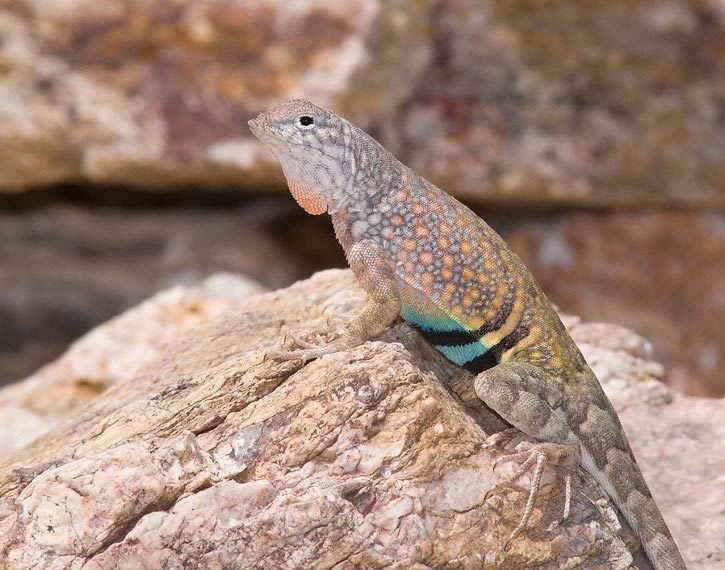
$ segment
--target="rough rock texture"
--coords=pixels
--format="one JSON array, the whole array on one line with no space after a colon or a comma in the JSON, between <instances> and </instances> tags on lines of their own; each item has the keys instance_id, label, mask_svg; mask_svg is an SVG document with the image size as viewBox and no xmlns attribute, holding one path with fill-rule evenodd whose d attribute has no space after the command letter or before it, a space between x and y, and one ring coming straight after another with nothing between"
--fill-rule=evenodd
<instances>
[{"instance_id":1,"label":"rough rock texture","mask_svg":"<svg viewBox=\"0 0 725 570\"><path fill-rule=\"evenodd\" d=\"M725 10L720 0L594 0L589 2L510 0L352 1L204 0L1 0L0 5L0 147L0 190L8 192L62 181L125 184L146 188L283 186L277 167L246 130L245 120L280 99L301 95L334 107L367 128L416 169L460 195L506 202L725 204L725 104Z\"/></svg>"},{"instance_id":2,"label":"rough rock texture","mask_svg":"<svg viewBox=\"0 0 725 570\"><path fill-rule=\"evenodd\" d=\"M11 453L0 463L0 558L7 566L25 568L107 568L222 567L254 568L455 567L628 568L635 542L590 478L581 471L575 479L572 517L562 525L553 525L563 506L560 475L547 467L543 492L529 530L504 550L507 533L514 527L527 494L523 488L486 499L485 492L516 467L506 461L492 471L492 460L530 443L515 437L502 451L487 445L487 437L504 426L472 396L471 377L446 362L404 323L395 326L379 340L308 363L275 361L264 354L282 343L285 332L328 335L336 317L357 311L364 299L349 271L327 271L284 290L245 299L232 278L216 288L215 302L226 305L224 316L213 320L211 308L193 318L199 325L189 329L190 312L184 303L169 303L168 297L209 297L198 289L168 292L95 332L97 342L83 341L87 349L66 357L88 365L110 386L94 399L75 400L52 430L28 446ZM623 328L566 320L617 405L654 492L692 568L714 568L723 562L725 518L719 507L725 494L722 401L680 397L658 382L663 367L649 359L649 343ZM154 355L144 356L129 329L168 340L164 351L152 345ZM117 360L126 372L113 374L111 363ZM67 367L61 360L45 370Z\"/></svg>"}]
</instances>

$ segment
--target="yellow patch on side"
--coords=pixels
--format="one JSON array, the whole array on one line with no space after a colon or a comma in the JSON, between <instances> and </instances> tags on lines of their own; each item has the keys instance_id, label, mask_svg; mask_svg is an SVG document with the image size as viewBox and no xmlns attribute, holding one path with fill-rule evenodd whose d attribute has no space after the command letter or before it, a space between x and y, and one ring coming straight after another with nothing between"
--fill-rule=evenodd
<instances>
[{"instance_id":1,"label":"yellow patch on side","mask_svg":"<svg viewBox=\"0 0 725 570\"><path fill-rule=\"evenodd\" d=\"M534 346L541 342L543 335L543 330L541 326L534 324L529 328L529 332L526 337L525 337L508 350L502 354L502 361L508 360L514 353ZM532 356L533 359L536 359L536 356ZM555 359L553 357L550 362Z\"/></svg>"},{"instance_id":2,"label":"yellow patch on side","mask_svg":"<svg viewBox=\"0 0 725 570\"><path fill-rule=\"evenodd\" d=\"M514 299L511 311L503 325L497 330L489 332L480 338L480 342L489 349L499 343L502 339L515 330L522 318L524 307L523 294L517 293Z\"/></svg>"}]
</instances>

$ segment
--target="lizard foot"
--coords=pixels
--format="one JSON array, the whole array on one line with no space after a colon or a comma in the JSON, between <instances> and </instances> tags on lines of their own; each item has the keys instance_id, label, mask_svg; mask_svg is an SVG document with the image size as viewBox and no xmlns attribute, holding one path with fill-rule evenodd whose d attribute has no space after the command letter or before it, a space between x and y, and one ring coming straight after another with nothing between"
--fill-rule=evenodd
<instances>
[{"instance_id":1,"label":"lizard foot","mask_svg":"<svg viewBox=\"0 0 725 570\"><path fill-rule=\"evenodd\" d=\"M357 344L351 336L344 331L332 334L334 340L329 340L324 334L318 333L314 333L302 335L286 335L283 341L283 348L269 351L266 353L265 358L271 358L281 360L295 360L299 359L305 361L313 360L322 356L348 348Z\"/></svg>"},{"instance_id":2,"label":"lizard foot","mask_svg":"<svg viewBox=\"0 0 725 570\"><path fill-rule=\"evenodd\" d=\"M333 352L335 349L330 343L323 339L319 332L312 335L286 335L281 348L271 350L266 353L265 358L270 358L278 360L294 360L298 359L306 361L312 360Z\"/></svg>"},{"instance_id":3,"label":"lizard foot","mask_svg":"<svg viewBox=\"0 0 725 570\"><path fill-rule=\"evenodd\" d=\"M550 443L539 443L529 450L512 454L498 459L494 463L494 471L499 463L523 461L513 475L507 480L491 488L485 495L485 500L500 493L503 489L513 487L518 480L533 466L533 473L529 487L529 494L523 513L517 526L510 534L504 547L505 550L511 541L521 534L530 519L538 492L544 467L547 462L564 466L571 470L575 469L579 462L578 450L569 445ZM571 493L571 475L569 472L566 476L565 497L565 503L562 518L551 527L556 526L568 518L570 513Z\"/></svg>"}]
</instances>

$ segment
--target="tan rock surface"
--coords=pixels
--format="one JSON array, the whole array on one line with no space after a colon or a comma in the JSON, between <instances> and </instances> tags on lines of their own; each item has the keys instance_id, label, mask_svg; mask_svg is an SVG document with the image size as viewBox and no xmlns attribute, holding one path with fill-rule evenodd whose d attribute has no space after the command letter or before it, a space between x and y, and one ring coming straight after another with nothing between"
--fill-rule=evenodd
<instances>
[{"instance_id":1,"label":"tan rock surface","mask_svg":"<svg viewBox=\"0 0 725 570\"><path fill-rule=\"evenodd\" d=\"M249 189L283 185L277 167L247 131L246 120L282 99L301 95L337 109L371 131L414 168L458 195L501 202L588 204L725 204L725 143L722 102L725 91L725 23L721 1L713 0L608 0L535 2L514 0L396 1L312 0L285 1L201 0L3 0L0 5L0 191L11 192L39 185L74 182L130 185L147 189L202 187Z\"/></svg>"},{"instance_id":2,"label":"tan rock surface","mask_svg":"<svg viewBox=\"0 0 725 570\"><path fill-rule=\"evenodd\" d=\"M137 307L131 309L85 335L74 343L63 356L23 381L0 389L0 453L0 457L35 438L69 414L77 411L111 386L128 382L157 359L167 343L173 342L193 327L238 308L240 302L250 295L264 290L260 285L239 275L217 274L196 286L186 287L179 286L160 292Z\"/></svg>"},{"instance_id":3,"label":"tan rock surface","mask_svg":"<svg viewBox=\"0 0 725 570\"><path fill-rule=\"evenodd\" d=\"M471 397L471 377L450 365L405 324L398 324L379 340L308 363L265 360L265 352L281 343L285 332L329 333L331 316L350 315L365 299L348 270L322 272L285 290L233 301L216 320L210 311L191 329L182 310L178 335L172 334L174 316L167 313L166 327L153 322L164 297L148 303L142 328L165 330L166 347L155 360L140 354L131 334L106 356L128 362L128 372L94 399L84 403L41 438L0 462L0 556L9 567L42 568L273 567L459 567L628 568L631 563L631 533L618 531L617 518L592 480L581 471L575 479L572 517L562 525L552 526L562 509L561 480L549 467L531 527L504 551L505 538L516 523L527 494L523 488L485 500L486 491L515 468L504 462L493 472L492 459L528 444L517 437L502 451L487 446L487 436L503 427L500 421ZM618 406L644 470L692 568L716 567L723 557L723 444L723 401L679 397L656 382L663 369L649 359L648 343L624 329L566 320Z\"/></svg>"}]
</instances>

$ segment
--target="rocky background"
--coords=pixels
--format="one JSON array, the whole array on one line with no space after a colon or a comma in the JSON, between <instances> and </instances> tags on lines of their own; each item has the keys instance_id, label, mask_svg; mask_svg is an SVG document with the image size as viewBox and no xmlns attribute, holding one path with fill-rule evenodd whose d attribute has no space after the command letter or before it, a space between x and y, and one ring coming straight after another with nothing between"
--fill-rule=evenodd
<instances>
[{"instance_id":1,"label":"rocky background","mask_svg":"<svg viewBox=\"0 0 725 570\"><path fill-rule=\"evenodd\" d=\"M276 164L245 128L247 119L282 99L301 95L337 110L371 132L405 162L475 208L509 239L559 307L589 319L623 323L651 340L668 382L687 394L710 396L725 394L725 140L725 3L721 0L592 0L588 2L511 0L429 1L275 0L0 0L0 384L20 379L61 353L71 340L163 287L193 282L216 271L239 271L270 287L281 287L324 267L345 265L327 220L304 216L288 197Z\"/></svg>"}]
</instances>

